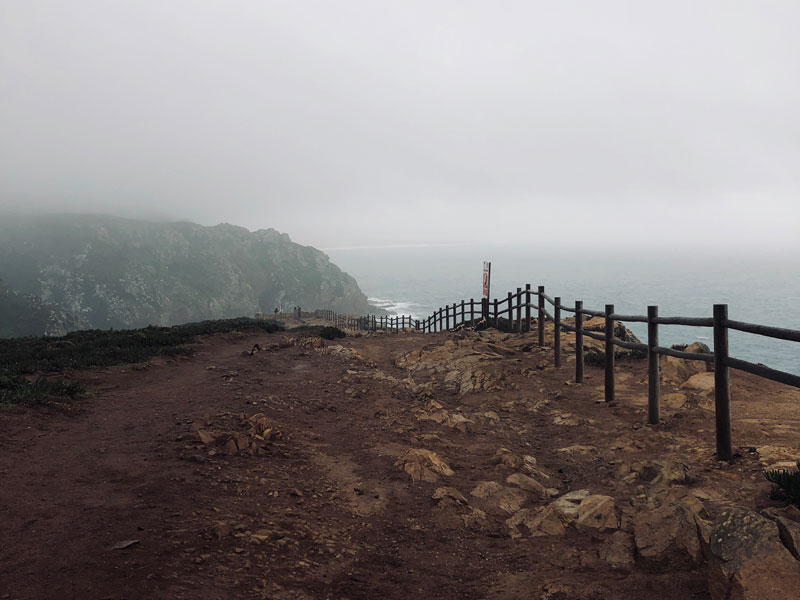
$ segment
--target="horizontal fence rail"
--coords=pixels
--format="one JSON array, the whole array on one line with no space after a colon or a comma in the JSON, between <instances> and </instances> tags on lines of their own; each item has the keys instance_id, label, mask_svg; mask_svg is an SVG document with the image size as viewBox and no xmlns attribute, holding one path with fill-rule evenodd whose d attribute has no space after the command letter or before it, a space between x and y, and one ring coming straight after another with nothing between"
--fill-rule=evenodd
<instances>
[{"instance_id":1,"label":"horizontal fence rail","mask_svg":"<svg viewBox=\"0 0 800 600\"><path fill-rule=\"evenodd\" d=\"M713 363L715 386L716 455L719 460L730 460L732 456L730 416L730 368L735 369L791 386L800 388L800 376L729 356L728 333L730 329L780 340L800 342L800 331L777 327L754 324L728 319L728 304L714 304L712 317L659 317L657 306L648 306L647 315L628 315L615 313L613 304L606 305L604 311L585 309L582 301L576 301L572 307L564 305L558 296L551 298L541 285L534 291L529 283L524 289L519 287L502 299L463 300L440 308L421 321L408 315L356 317L338 314L331 310L316 310L314 316L327 320L337 326L355 330L397 332L407 330L429 333L490 326L513 333L531 332L535 321L538 344L545 347L545 321L553 322L554 367L561 368L561 333L566 330L575 334L575 381L582 384L584 376L584 337L603 342L604 368L604 395L607 403L615 400L615 346L642 353L648 359L648 424L660 423L660 356ZM712 328L714 351L697 353L659 346L659 325L674 325ZM643 343L619 339L614 335L616 323L637 322L647 324L647 342ZM603 320L602 324L587 330L584 316ZM571 324L562 320L562 311L572 314ZM552 314L545 309L548 303L552 308Z\"/></svg>"}]
</instances>

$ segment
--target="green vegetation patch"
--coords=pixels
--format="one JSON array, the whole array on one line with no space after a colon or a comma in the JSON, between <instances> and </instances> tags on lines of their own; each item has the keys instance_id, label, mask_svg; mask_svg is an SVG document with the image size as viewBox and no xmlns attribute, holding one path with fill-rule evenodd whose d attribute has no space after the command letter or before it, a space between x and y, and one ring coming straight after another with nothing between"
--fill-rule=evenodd
<instances>
[{"instance_id":1,"label":"green vegetation patch","mask_svg":"<svg viewBox=\"0 0 800 600\"><path fill-rule=\"evenodd\" d=\"M800 506L800 461L797 461L797 471L791 471L787 469L777 469L764 471L764 475L767 480L776 485L772 492L773 497L787 500L795 505Z\"/></svg>"},{"instance_id":2,"label":"green vegetation patch","mask_svg":"<svg viewBox=\"0 0 800 600\"><path fill-rule=\"evenodd\" d=\"M62 337L31 337L0 340L0 402L11 403L27 402L36 397L49 397L56 396L73 398L80 393L77 384L40 378L34 381L22 376L26 374L143 362L154 356L167 355L191 354L192 350L185 345L195 340L198 335L250 330L254 329L271 333L284 330L274 323L242 317L234 319L206 321L169 327L150 327L133 330L88 330L72 332Z\"/></svg>"},{"instance_id":3,"label":"green vegetation patch","mask_svg":"<svg viewBox=\"0 0 800 600\"><path fill-rule=\"evenodd\" d=\"M324 339L331 340L346 337L346 333L340 329L336 327L332 326L324 326L320 331L318 335Z\"/></svg>"},{"instance_id":4,"label":"green vegetation patch","mask_svg":"<svg viewBox=\"0 0 800 600\"><path fill-rule=\"evenodd\" d=\"M28 380L24 376L0 369L0 406L7 404L28 404L52 400L74 399L83 395L86 391L79 382L69 382L62 379L50 380L44 377L40 377L34 380Z\"/></svg>"}]
</instances>

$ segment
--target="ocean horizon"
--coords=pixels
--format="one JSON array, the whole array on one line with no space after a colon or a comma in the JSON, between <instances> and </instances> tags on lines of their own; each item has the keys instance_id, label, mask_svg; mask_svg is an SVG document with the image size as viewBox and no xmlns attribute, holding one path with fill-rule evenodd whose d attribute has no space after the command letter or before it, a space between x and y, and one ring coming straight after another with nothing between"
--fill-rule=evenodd
<instances>
[{"instance_id":1,"label":"ocean horizon","mask_svg":"<svg viewBox=\"0 0 800 600\"><path fill-rule=\"evenodd\" d=\"M555 249L521 245L429 244L325 248L332 261L354 277L373 305L395 315L406 315L421 321L443 306L473 299L478 303L481 297L483 261L492 261L491 298L503 299L519 287L544 285L548 296L561 297L563 305L572 306L576 300L582 300L587 309L603 311L606 303L614 305L617 313L646 315L648 305L658 305L660 316L711 317L714 303L728 303L730 319L800 330L800 259L790 255L760 257L721 255L679 249L665 253L645 251L633 253L629 250ZM800 375L800 344L730 330L730 355ZM659 333L661 345L686 344L699 341L713 347L711 328L660 326ZM641 340L646 340L646 323L625 323Z\"/></svg>"}]
</instances>

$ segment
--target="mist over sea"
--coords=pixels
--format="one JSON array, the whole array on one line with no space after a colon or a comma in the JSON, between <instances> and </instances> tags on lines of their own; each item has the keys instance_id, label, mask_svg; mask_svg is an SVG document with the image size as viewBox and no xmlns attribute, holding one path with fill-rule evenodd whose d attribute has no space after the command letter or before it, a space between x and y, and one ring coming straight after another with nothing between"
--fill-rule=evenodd
<instances>
[{"instance_id":1,"label":"mist over sea","mask_svg":"<svg viewBox=\"0 0 800 600\"><path fill-rule=\"evenodd\" d=\"M751 257L711 256L706 253L676 250L663 252L597 249L570 250L513 245L431 245L325 249L331 260L355 278L371 302L395 314L403 314L422 319L446 304L480 298L483 260L492 261L491 297L501 299L518 287L544 285L549 297L561 296L563 305L572 306L575 300L583 300L586 308L602 311L606 303L615 304L615 312L645 315L648 305L658 305L660 316L711 317L714 303L728 303L730 319L800 330L800 257ZM733 356L800 375L800 344L730 330L730 351ZM713 348L711 328L660 326L659 333L661 345L701 341ZM646 338L646 324L626 323L643 342Z\"/></svg>"}]
</instances>

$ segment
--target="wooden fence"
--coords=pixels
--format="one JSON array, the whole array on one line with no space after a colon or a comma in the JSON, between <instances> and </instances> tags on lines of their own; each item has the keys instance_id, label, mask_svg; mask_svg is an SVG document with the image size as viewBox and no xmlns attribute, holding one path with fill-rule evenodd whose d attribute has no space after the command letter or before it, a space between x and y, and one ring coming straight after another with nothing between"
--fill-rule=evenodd
<instances>
[{"instance_id":1,"label":"wooden fence","mask_svg":"<svg viewBox=\"0 0 800 600\"><path fill-rule=\"evenodd\" d=\"M502 299L476 301L472 299L443 307L422 321L406 316L344 316L328 310L315 311L316 316L330 321L340 327L357 330L378 330L399 331L408 328L427 333L446 331L462 326L473 326L482 321L495 327L518 333L529 332L535 321L540 347L545 345L545 320L553 321L553 346L555 368L561 368L561 330L575 332L575 382L582 383L584 375L584 353L583 338L587 337L604 342L604 389L606 402L613 401L615 396L615 346L646 353L648 361L648 424L658 424L660 420L660 355L683 359L704 361L714 364L715 394L716 453L718 460L730 460L732 456L730 413L730 368L736 369L788 385L800 388L800 376L729 356L728 333L730 329L781 340L800 342L800 331L737 321L728 319L728 304L714 304L712 317L659 317L657 306L648 306L647 315L627 315L615 313L613 304L607 304L604 311L584 309L582 301L575 301L574 308L563 305L560 297L551 298L540 285L535 292L528 283L524 289L518 288ZM659 345L659 325L676 325L712 328L714 353L690 353ZM647 343L641 343L621 340L613 336L616 322L639 322L647 324ZM584 329L583 316L604 318L604 333ZM571 324L562 320L562 312L575 314ZM552 314L546 309L546 303L552 307ZM532 311L536 311L536 317L532 319Z\"/></svg>"}]
</instances>

